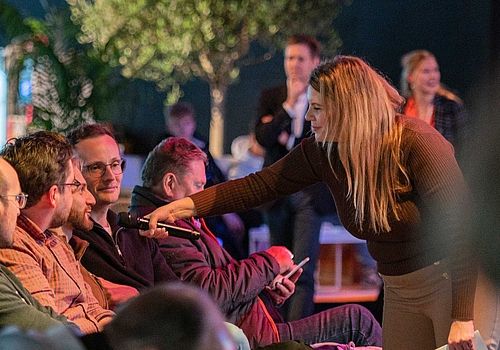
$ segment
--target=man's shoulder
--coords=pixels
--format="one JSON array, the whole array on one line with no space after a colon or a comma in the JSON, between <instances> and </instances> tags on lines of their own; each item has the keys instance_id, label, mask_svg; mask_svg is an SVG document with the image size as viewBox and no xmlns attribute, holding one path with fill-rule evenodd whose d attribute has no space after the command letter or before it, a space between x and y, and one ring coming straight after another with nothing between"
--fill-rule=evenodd
<instances>
[{"instance_id":1,"label":"man's shoulder","mask_svg":"<svg viewBox=\"0 0 500 350\"><path fill-rule=\"evenodd\" d=\"M89 246L89 242L86 240L79 237L75 235L72 235L72 236L68 243L71 247L77 260L80 260L83 256L86 250Z\"/></svg>"},{"instance_id":2,"label":"man's shoulder","mask_svg":"<svg viewBox=\"0 0 500 350\"><path fill-rule=\"evenodd\" d=\"M94 227L90 230L74 229L73 232L72 237L69 242L70 246L76 251L82 248L82 244L88 245L84 249L86 256L88 252L93 252L90 254L111 254L115 249L114 242L111 236L102 228L98 224L94 223Z\"/></svg>"},{"instance_id":3,"label":"man's shoulder","mask_svg":"<svg viewBox=\"0 0 500 350\"><path fill-rule=\"evenodd\" d=\"M23 302L31 306L33 300L29 297L30 295L29 291L27 291L22 283L16 275L12 272L4 265L0 263L0 293L2 297L0 302L5 302L9 298L15 296L15 298L24 299Z\"/></svg>"},{"instance_id":4,"label":"man's shoulder","mask_svg":"<svg viewBox=\"0 0 500 350\"><path fill-rule=\"evenodd\" d=\"M22 284L21 283L17 278L4 264L0 262L0 285L3 289L6 285L9 289L12 287L12 283L10 282L19 283L20 286Z\"/></svg>"},{"instance_id":5,"label":"man's shoulder","mask_svg":"<svg viewBox=\"0 0 500 350\"><path fill-rule=\"evenodd\" d=\"M285 99L286 99L287 89L285 84L280 84L282 85L279 85L263 89L261 93L262 97L270 97L281 96Z\"/></svg>"},{"instance_id":6,"label":"man's shoulder","mask_svg":"<svg viewBox=\"0 0 500 350\"><path fill-rule=\"evenodd\" d=\"M26 242L33 242L33 243L38 240L34 237L26 230L22 227L18 225L17 225L15 229L15 231L13 239L13 245L20 244Z\"/></svg>"},{"instance_id":7,"label":"man's shoulder","mask_svg":"<svg viewBox=\"0 0 500 350\"><path fill-rule=\"evenodd\" d=\"M158 207L168 203L157 196L148 188L142 186L136 185L133 189L131 196L130 204L129 208L129 212L134 214L138 216L144 216L155 210Z\"/></svg>"},{"instance_id":8,"label":"man's shoulder","mask_svg":"<svg viewBox=\"0 0 500 350\"><path fill-rule=\"evenodd\" d=\"M17 260L21 255L18 254L26 254L34 256L38 256L42 254L46 251L45 240L39 240L35 238L22 228L17 225L15 232L12 243L9 247L2 248L2 256L11 258L15 255Z\"/></svg>"},{"instance_id":9,"label":"man's shoulder","mask_svg":"<svg viewBox=\"0 0 500 350\"><path fill-rule=\"evenodd\" d=\"M287 99L287 90L285 85L282 86L277 86L263 90L260 95L259 106L258 110L259 118L265 115L275 115L283 111L282 103Z\"/></svg>"}]
</instances>

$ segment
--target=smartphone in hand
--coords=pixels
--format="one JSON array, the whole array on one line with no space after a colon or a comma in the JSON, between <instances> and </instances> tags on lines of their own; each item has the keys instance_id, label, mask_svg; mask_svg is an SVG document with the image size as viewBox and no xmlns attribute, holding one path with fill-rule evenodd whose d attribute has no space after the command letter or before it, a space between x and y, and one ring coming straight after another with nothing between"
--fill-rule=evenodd
<instances>
[{"instance_id":1,"label":"smartphone in hand","mask_svg":"<svg viewBox=\"0 0 500 350\"><path fill-rule=\"evenodd\" d=\"M271 290L272 289L275 289L277 283L282 281L283 279L287 278L287 279L294 275L298 270L299 269L307 263L310 259L309 257L306 257L297 265L285 275L283 276L280 275L276 276L276 277L270 285Z\"/></svg>"},{"instance_id":2,"label":"smartphone in hand","mask_svg":"<svg viewBox=\"0 0 500 350\"><path fill-rule=\"evenodd\" d=\"M310 259L309 257L306 257L297 265L282 278L289 278L295 274L298 270L299 269L307 263Z\"/></svg>"}]
</instances>

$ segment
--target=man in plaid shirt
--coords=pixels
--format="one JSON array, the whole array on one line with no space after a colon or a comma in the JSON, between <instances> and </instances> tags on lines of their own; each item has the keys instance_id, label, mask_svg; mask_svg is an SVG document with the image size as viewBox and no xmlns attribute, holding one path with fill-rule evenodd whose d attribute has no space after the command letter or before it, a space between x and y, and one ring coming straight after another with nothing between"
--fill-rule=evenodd
<instances>
[{"instance_id":1,"label":"man in plaid shirt","mask_svg":"<svg viewBox=\"0 0 500 350\"><path fill-rule=\"evenodd\" d=\"M80 270L80 266L73 253L60 237L50 232L49 229L59 227L67 221L73 201L73 193L78 190L81 184L75 180L73 166L71 160L73 150L63 135L50 132L38 132L15 140L4 148L1 155L17 170L22 190L28 194L28 202L18 218L13 245L0 251L0 261L16 275L30 292L42 305L49 306L79 326L84 333L100 331L105 324L110 321L114 313L101 307L93 295L89 286L84 280Z\"/></svg>"}]
</instances>

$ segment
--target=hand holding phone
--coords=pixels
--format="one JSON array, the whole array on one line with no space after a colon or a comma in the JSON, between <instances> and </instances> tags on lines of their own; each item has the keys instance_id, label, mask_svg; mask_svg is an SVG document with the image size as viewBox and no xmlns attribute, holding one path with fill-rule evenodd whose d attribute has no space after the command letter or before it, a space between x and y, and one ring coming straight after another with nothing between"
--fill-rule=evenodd
<instances>
[{"instance_id":1,"label":"hand holding phone","mask_svg":"<svg viewBox=\"0 0 500 350\"><path fill-rule=\"evenodd\" d=\"M297 265L284 276L282 277L287 279L294 275L298 270L299 269L307 263L310 259L309 257L306 257Z\"/></svg>"},{"instance_id":2,"label":"hand holding phone","mask_svg":"<svg viewBox=\"0 0 500 350\"><path fill-rule=\"evenodd\" d=\"M276 276L276 277L270 285L271 289L275 289L277 283L281 283L282 280L286 278L287 279L288 279L292 276L303 266L311 259L308 257L306 257L297 265L285 275L280 275Z\"/></svg>"}]
</instances>

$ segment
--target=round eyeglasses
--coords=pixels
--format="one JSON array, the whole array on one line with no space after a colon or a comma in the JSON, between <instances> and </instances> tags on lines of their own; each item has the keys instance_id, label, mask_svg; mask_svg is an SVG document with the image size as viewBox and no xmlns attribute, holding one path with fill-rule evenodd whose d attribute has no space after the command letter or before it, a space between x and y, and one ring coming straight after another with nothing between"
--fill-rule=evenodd
<instances>
[{"instance_id":1,"label":"round eyeglasses","mask_svg":"<svg viewBox=\"0 0 500 350\"><path fill-rule=\"evenodd\" d=\"M84 173L89 175L92 177L97 178L102 177L105 173L108 166L109 166L112 173L116 175L119 175L123 173L126 165L125 159L119 159L121 160L116 160L110 163L96 162L88 165L84 165L82 168Z\"/></svg>"},{"instance_id":2,"label":"round eyeglasses","mask_svg":"<svg viewBox=\"0 0 500 350\"><path fill-rule=\"evenodd\" d=\"M13 194L9 195L9 194L0 196L1 197L9 199L10 197L14 197L16 202L17 202L19 209L24 209L27 203L28 194L22 192L18 194Z\"/></svg>"}]
</instances>

